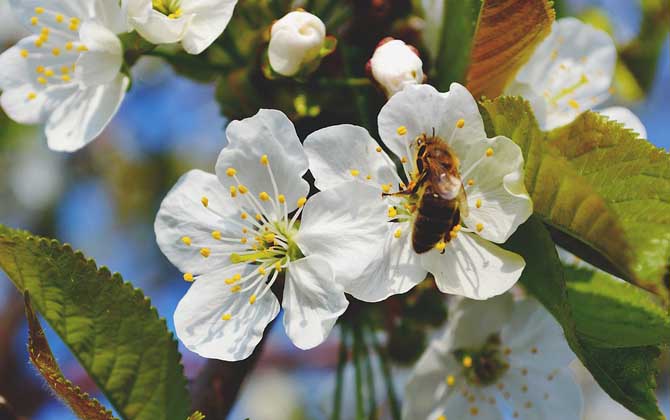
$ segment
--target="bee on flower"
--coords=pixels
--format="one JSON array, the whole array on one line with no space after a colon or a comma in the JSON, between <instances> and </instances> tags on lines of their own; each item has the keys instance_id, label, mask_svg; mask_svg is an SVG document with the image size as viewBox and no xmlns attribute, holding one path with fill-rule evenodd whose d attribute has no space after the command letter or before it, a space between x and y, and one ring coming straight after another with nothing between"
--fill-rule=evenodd
<instances>
[{"instance_id":1,"label":"bee on flower","mask_svg":"<svg viewBox=\"0 0 670 420\"><path fill-rule=\"evenodd\" d=\"M376 245L384 240L385 228L372 221L386 213L386 207L377 199L378 189L362 183L344 185L315 195L308 200L309 184L302 178L308 168L307 157L289 119L277 110L261 110L253 117L230 123L226 132L229 144L222 150L216 165L216 175L194 170L184 175L165 198L156 217L155 230L158 245L171 262L184 272L184 280L194 283L176 308L174 316L177 335L187 348L205 357L233 361L248 357L261 338L265 327L278 315L280 304L272 289L283 283L283 322L286 332L296 346L303 349L312 348L325 340L337 319L349 306L341 284L370 274L376 254Z\"/></svg>"}]
</instances>

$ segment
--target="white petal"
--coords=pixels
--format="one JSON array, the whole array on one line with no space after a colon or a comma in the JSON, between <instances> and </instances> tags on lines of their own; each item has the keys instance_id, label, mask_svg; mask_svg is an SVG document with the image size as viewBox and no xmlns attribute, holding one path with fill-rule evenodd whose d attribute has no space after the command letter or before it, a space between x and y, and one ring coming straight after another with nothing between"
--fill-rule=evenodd
<instances>
[{"instance_id":1,"label":"white petal","mask_svg":"<svg viewBox=\"0 0 670 420\"><path fill-rule=\"evenodd\" d=\"M328 261L333 270L335 280L347 290L351 282L371 275L377 263L383 256L380 244L384 241L387 230L387 207L378 188L364 184L358 181L351 181L328 190L320 192L310 198L304 208L299 233L295 236L295 240L305 256L318 256Z\"/></svg>"},{"instance_id":2,"label":"white petal","mask_svg":"<svg viewBox=\"0 0 670 420\"><path fill-rule=\"evenodd\" d=\"M533 299L527 299L516 303L514 311L508 325L501 331L501 339L505 346L511 348L510 361L514 366L529 368L548 373L555 369L567 367L571 361L575 359L575 355L568 346L561 327L548 311Z\"/></svg>"},{"instance_id":3,"label":"white petal","mask_svg":"<svg viewBox=\"0 0 670 420\"><path fill-rule=\"evenodd\" d=\"M309 256L288 264L282 305L285 311L283 321L286 332L296 346L302 349L312 348L320 344L326 339L339 316L346 310L348 303L341 286L335 282L328 261L317 256Z\"/></svg>"},{"instance_id":4,"label":"white petal","mask_svg":"<svg viewBox=\"0 0 670 420\"><path fill-rule=\"evenodd\" d=\"M182 46L189 54L199 54L211 45L223 32L227 26L232 16L237 0L210 0L204 1L188 0L184 0L182 4L182 9L186 14L195 14L182 39Z\"/></svg>"},{"instance_id":5,"label":"white petal","mask_svg":"<svg viewBox=\"0 0 670 420\"><path fill-rule=\"evenodd\" d=\"M352 125L336 125L319 130L309 135L304 142L304 148L309 160L310 170L315 178L315 186L321 190L326 190L353 179L366 180L373 185L392 184L395 188L400 181L395 166L388 156L383 151L377 152L379 146L364 128ZM368 175L371 179L367 180Z\"/></svg>"},{"instance_id":6,"label":"white petal","mask_svg":"<svg viewBox=\"0 0 670 420\"><path fill-rule=\"evenodd\" d=\"M483 346L491 334L498 334L509 322L516 308L512 294L506 293L487 300L473 300L464 298L452 304L454 308L450 313L450 328L445 338L452 349L464 348L479 348Z\"/></svg>"},{"instance_id":7,"label":"white petal","mask_svg":"<svg viewBox=\"0 0 670 420\"><path fill-rule=\"evenodd\" d=\"M517 75L516 80L517 84L507 90L507 94L523 94L513 89L520 84L528 84L537 95L545 99L547 113L544 119L542 112L537 115L541 128L547 130L570 123L580 113L593 107L604 101L609 96L608 90L612 82L616 60L616 49L613 41L608 34L574 18L564 18L554 23L551 35L540 44L530 59Z\"/></svg>"},{"instance_id":8,"label":"white petal","mask_svg":"<svg viewBox=\"0 0 670 420\"><path fill-rule=\"evenodd\" d=\"M621 123L627 128L634 131L642 138L647 138L647 132L645 127L641 121L632 111L627 108L621 107L609 107L607 108L598 110L597 112L611 119Z\"/></svg>"},{"instance_id":9,"label":"white petal","mask_svg":"<svg viewBox=\"0 0 670 420\"><path fill-rule=\"evenodd\" d=\"M472 299L482 300L499 295L509 290L519 278L525 266L523 258L517 254L505 250L473 234L462 232L448 244L443 255L436 248L422 255L422 265L435 276L438 288L443 292L468 297Z\"/></svg>"},{"instance_id":10,"label":"white petal","mask_svg":"<svg viewBox=\"0 0 670 420\"><path fill-rule=\"evenodd\" d=\"M194 170L183 175L164 199L156 217L154 227L158 245L165 256L182 271L197 275L206 273L231 264L229 256L231 252L242 250L244 245L214 240L211 232L220 231L224 237L241 236L241 229L230 221L238 216L237 205L220 183L216 176L199 170ZM212 254L206 259L200 253L202 248L209 248ZM183 237L190 237L191 245L184 243ZM207 197L207 208L202 203L202 197Z\"/></svg>"},{"instance_id":11,"label":"white petal","mask_svg":"<svg viewBox=\"0 0 670 420\"><path fill-rule=\"evenodd\" d=\"M467 172L467 179L475 182L471 187L464 178L469 210L468 216L464 218L465 225L476 231L479 224L483 229L478 234L485 239L498 243L504 243L516 230L523 223L532 215L532 202L524 184L524 162L521 150L513 141L505 137L497 137L489 140L488 145L494 152L492 156L486 158L486 151L480 151L480 162ZM469 170L464 164L462 169Z\"/></svg>"},{"instance_id":12,"label":"white petal","mask_svg":"<svg viewBox=\"0 0 670 420\"><path fill-rule=\"evenodd\" d=\"M22 124L32 124L45 123L51 112L76 91L76 86L50 88L39 92L31 84L25 84L17 87L10 88L4 91L0 97L0 104L7 115L13 120ZM35 99L29 99L30 94L36 94Z\"/></svg>"},{"instance_id":13,"label":"white petal","mask_svg":"<svg viewBox=\"0 0 670 420\"><path fill-rule=\"evenodd\" d=\"M111 83L83 89L78 91L64 102L53 112L48 121L45 130L49 146L52 150L69 152L77 150L96 138L104 129L117 111L124 97L130 80L124 75L118 74L116 79Z\"/></svg>"},{"instance_id":14,"label":"white petal","mask_svg":"<svg viewBox=\"0 0 670 420\"><path fill-rule=\"evenodd\" d=\"M257 196L263 191L276 199L276 195L284 194L289 213L297 208L297 200L308 195L309 184L302 178L308 167L307 158L292 123L282 112L274 110L260 110L255 116L239 121L234 121L229 124L226 133L229 143L220 153L216 166L216 172L222 184L227 186L236 185L235 181L226 175L227 168L236 168L239 181L249 189L249 193ZM263 203L267 214L276 214L270 201ZM278 190L275 194L268 169L271 168ZM260 161L263 154L268 156L269 166L263 165Z\"/></svg>"},{"instance_id":15,"label":"white petal","mask_svg":"<svg viewBox=\"0 0 670 420\"><path fill-rule=\"evenodd\" d=\"M129 22L143 38L154 44L167 44L179 42L183 37L193 17L193 14L184 14L178 18L171 18L153 9L151 1L145 0L127 0L125 5L128 14Z\"/></svg>"},{"instance_id":16,"label":"white petal","mask_svg":"<svg viewBox=\"0 0 670 420\"><path fill-rule=\"evenodd\" d=\"M187 348L204 357L232 361L242 360L248 357L261 339L266 326L276 317L279 311L279 304L274 294L270 291L250 305L249 300L253 290L235 293L231 292L231 286L225 285L225 279L237 274L243 274L255 269L252 265L245 267L231 267L199 277L179 303L174 314L175 327L177 335ZM231 317L228 321L221 318L228 313Z\"/></svg>"},{"instance_id":17,"label":"white petal","mask_svg":"<svg viewBox=\"0 0 670 420\"><path fill-rule=\"evenodd\" d=\"M81 54L76 63L76 74L83 84L88 87L112 82L117 77L123 62L123 51L121 43L118 37L108 29L96 22L84 22L81 27L80 32L80 40L87 46L87 51Z\"/></svg>"},{"instance_id":18,"label":"white petal","mask_svg":"<svg viewBox=\"0 0 670 420\"><path fill-rule=\"evenodd\" d=\"M427 272L420 263L420 256L413 251L411 239L411 226L407 223L387 223L387 231L382 253L382 257L367 276L356 278L349 282L345 291L361 301L372 302L379 302L393 295L405 293L421 282L426 278ZM397 229L401 231L400 238L396 237Z\"/></svg>"},{"instance_id":19,"label":"white petal","mask_svg":"<svg viewBox=\"0 0 670 420\"><path fill-rule=\"evenodd\" d=\"M570 370L565 368L553 372L550 377L547 373L529 370L526 375L522 375L521 370L513 366L503 377L501 381L505 386L504 391L509 392L510 400L505 400L502 394L498 400L513 413L517 411L521 418L531 420L549 420L582 419L583 402L580 387L575 381Z\"/></svg>"},{"instance_id":20,"label":"white petal","mask_svg":"<svg viewBox=\"0 0 670 420\"><path fill-rule=\"evenodd\" d=\"M93 6L94 7L93 16L107 28L114 33L117 34L124 32L129 32L126 13L122 8L119 1L99 0L95 0Z\"/></svg>"},{"instance_id":21,"label":"white petal","mask_svg":"<svg viewBox=\"0 0 670 420\"><path fill-rule=\"evenodd\" d=\"M43 7L54 12L69 17L75 17L81 19L93 17L90 12L88 1L83 2L76 0L69 0L53 2L46 2L43 0L9 0L14 14L25 27L32 32L38 33L42 30L42 25L31 25L31 19L35 14L35 7ZM41 19L48 19L45 12Z\"/></svg>"},{"instance_id":22,"label":"white petal","mask_svg":"<svg viewBox=\"0 0 670 420\"><path fill-rule=\"evenodd\" d=\"M37 38L36 36L30 36L21 40L15 45L0 54L0 68L2 68L2 72L0 72L0 89L5 90L24 85L29 82L34 82L34 78L30 77L35 73L36 64L33 61L31 56L25 58L21 56L21 51L25 50L30 51L34 49L34 43Z\"/></svg>"},{"instance_id":23,"label":"white petal","mask_svg":"<svg viewBox=\"0 0 670 420\"><path fill-rule=\"evenodd\" d=\"M405 157L410 161L406 165L407 171L411 170L413 156L408 151L409 145L419 136L423 134L430 136L434 133L451 146L460 160L464 159L469 155L471 147L479 147L486 139L483 122L475 100L465 87L453 82L448 93L440 93L431 86L427 85L410 86L392 97L382 109L378 119L380 135L385 144L399 157ZM457 123L462 119L464 124L462 128L458 128ZM406 131L399 131L399 127L404 127Z\"/></svg>"}]
</instances>

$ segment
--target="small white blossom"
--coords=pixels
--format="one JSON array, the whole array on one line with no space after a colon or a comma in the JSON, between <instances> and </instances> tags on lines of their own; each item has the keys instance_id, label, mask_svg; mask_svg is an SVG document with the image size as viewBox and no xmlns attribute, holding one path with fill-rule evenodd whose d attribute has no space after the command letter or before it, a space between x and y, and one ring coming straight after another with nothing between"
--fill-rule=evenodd
<instances>
[{"instance_id":1,"label":"small white blossom","mask_svg":"<svg viewBox=\"0 0 670 420\"><path fill-rule=\"evenodd\" d=\"M416 49L400 40L389 38L380 42L368 64L369 71L374 80L382 87L389 98L409 85L420 84L424 82L423 64Z\"/></svg>"},{"instance_id":2,"label":"small white blossom","mask_svg":"<svg viewBox=\"0 0 670 420\"><path fill-rule=\"evenodd\" d=\"M211 45L223 32L231 19L237 0L123 0L128 16L129 23L137 30L140 35L148 41L155 44L167 44L180 42L187 53L194 54L199 54Z\"/></svg>"},{"instance_id":3,"label":"small white blossom","mask_svg":"<svg viewBox=\"0 0 670 420\"><path fill-rule=\"evenodd\" d=\"M118 3L104 0L88 1L77 1L55 0L43 4L37 1L17 1L11 2L13 10L19 19L32 34L0 55L0 88L3 92L0 102L5 112L15 121L25 124L44 124L49 148L60 151L75 151L96 138L106 126L119 108L129 84L129 78L120 72L123 61L123 48L116 34L127 31Z\"/></svg>"},{"instance_id":4,"label":"small white blossom","mask_svg":"<svg viewBox=\"0 0 670 420\"><path fill-rule=\"evenodd\" d=\"M548 130L571 123L580 113L594 108L603 103L609 98L612 84L617 56L616 47L611 37L605 32L574 18L564 18L554 22L551 34L538 46L529 61L524 65L506 91L507 95L521 95L530 102L541 128ZM631 111L617 107L600 110L601 113L615 119L636 132L642 137L646 137L646 131L639 119Z\"/></svg>"},{"instance_id":5,"label":"small white blossom","mask_svg":"<svg viewBox=\"0 0 670 420\"><path fill-rule=\"evenodd\" d=\"M375 199L378 189L362 184L347 185L317 194L306 200L310 185L302 178L308 168L307 158L290 120L280 111L262 110L255 116L244 120L231 122L227 129L228 146L223 149L216 164L216 175L194 170L184 175L163 201L155 222L156 242L171 262L184 272L184 280L195 282L179 304L174 315L177 336L189 349L205 357L234 361L248 357L261 338L265 328L278 314L280 305L270 287L283 279L284 328L294 344L303 349L314 347L324 341L338 318L348 305L340 282L350 281L352 276L367 275L376 253L372 251L383 238L386 230L373 222L386 208Z\"/></svg>"},{"instance_id":6,"label":"small white blossom","mask_svg":"<svg viewBox=\"0 0 670 420\"><path fill-rule=\"evenodd\" d=\"M461 300L449 316L449 325L442 337L433 341L418 362L407 384L403 409L403 420L435 420L454 419L501 420L505 418L549 420L580 419L583 403L580 388L576 383L568 366L574 357L566 342L560 327L547 311L534 300L528 299L515 302L509 293L486 301Z\"/></svg>"},{"instance_id":7,"label":"small white blossom","mask_svg":"<svg viewBox=\"0 0 670 420\"><path fill-rule=\"evenodd\" d=\"M457 164L469 211L461 216L461 222L429 251L419 254L414 250L412 237L418 202L416 195L395 194L408 188L398 175L393 161L363 128L351 125L332 126L315 132L306 138L305 147L317 187L323 191L354 181L375 186L379 192L375 199L387 205L387 213L375 221L385 227L388 236L380 248L382 255L378 268L372 277L355 279L345 285L345 290L360 300L379 301L393 294L404 293L423 280L428 272L432 273L441 291L477 299L486 299L509 290L517 281L526 265L523 258L491 243L504 243L532 213L532 203L524 185L522 152L514 142L505 137L487 138L477 104L469 92L460 84L452 84L449 93L440 93L428 85L409 86L389 99L379 115L379 131L384 144L402 161L406 181L411 185L421 181L417 163L418 139L435 134L451 149Z\"/></svg>"},{"instance_id":8,"label":"small white blossom","mask_svg":"<svg viewBox=\"0 0 670 420\"><path fill-rule=\"evenodd\" d=\"M326 40L326 29L324 24L316 15L303 11L293 11L284 16L272 25L268 53L270 65L275 72L284 76L289 77L296 75L307 64L319 59Z\"/></svg>"}]
</instances>

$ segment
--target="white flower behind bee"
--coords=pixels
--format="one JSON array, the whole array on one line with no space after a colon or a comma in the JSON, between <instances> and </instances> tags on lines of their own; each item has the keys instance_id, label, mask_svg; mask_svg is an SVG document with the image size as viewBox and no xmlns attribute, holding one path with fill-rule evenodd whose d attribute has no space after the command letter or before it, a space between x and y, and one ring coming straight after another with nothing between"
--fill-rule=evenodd
<instances>
[{"instance_id":1,"label":"white flower behind bee","mask_svg":"<svg viewBox=\"0 0 670 420\"><path fill-rule=\"evenodd\" d=\"M123 0L124 7L127 11L129 23L148 41L155 44L168 44L180 42L187 53L194 54L199 54L211 45L223 32L231 19L237 0Z\"/></svg>"},{"instance_id":2,"label":"white flower behind bee","mask_svg":"<svg viewBox=\"0 0 670 420\"><path fill-rule=\"evenodd\" d=\"M61 151L74 151L86 145L100 134L117 111L124 97L129 81L128 77L120 72L123 59L122 45L116 34L126 31L121 10L117 3L100 0L83 3L62 0L45 3L15 1L11 2L12 8L20 20L32 34L0 55L0 88L3 92L0 103L10 118L22 124L44 124L48 144L51 149Z\"/></svg>"},{"instance_id":3,"label":"white flower behind bee","mask_svg":"<svg viewBox=\"0 0 670 420\"><path fill-rule=\"evenodd\" d=\"M256 116L240 121L231 122L226 132L229 143L222 151L216 164L216 175L194 170L183 176L163 201L154 223L158 246L171 262L184 272L184 279L194 283L179 304L174 315L177 335L187 348L205 357L233 361L247 358L260 340L266 326L279 313L279 303L271 288L277 281L284 281L283 304L285 330L295 345L304 349L313 347L324 341L338 318L348 306L341 283L353 276L366 276L375 261L374 244L384 239L384 228L370 222L385 211L385 206L375 200L377 189L362 184L348 185L317 194L308 200L309 185L302 177L308 169L307 157L289 119L280 111L262 110ZM336 260L347 264L333 264Z\"/></svg>"},{"instance_id":4,"label":"white flower behind bee","mask_svg":"<svg viewBox=\"0 0 670 420\"><path fill-rule=\"evenodd\" d=\"M404 165L405 183L397 174L394 162L363 128L347 125L329 127L311 134L304 142L317 188L325 190L354 181L367 183L376 187L379 193L376 199L387 206L387 214L375 222L386 227L387 237L380 251L383 256L373 277L356 279L344 285L347 292L364 301L380 301L393 294L404 293L423 280L428 272L434 274L437 285L443 292L466 296L475 299L486 299L505 292L515 284L526 264L519 255L506 251L493 243L503 243L532 214L532 204L524 185L522 152L517 145L505 137L487 138L475 100L465 88L453 83L448 93L440 93L428 85L409 86L389 99L379 115L379 131L384 143ZM419 176L413 148L417 138L434 133L451 148L460 162L460 173L469 209L468 215L448 234L447 241L441 241L429 252L417 255L412 246L413 226L417 216L417 198L392 194L408 188L405 182L417 182Z\"/></svg>"},{"instance_id":5,"label":"white flower behind bee","mask_svg":"<svg viewBox=\"0 0 670 420\"><path fill-rule=\"evenodd\" d=\"M290 77L299 73L303 67L311 62L319 59L326 40L326 29L324 24L317 16L301 10L297 10L287 14L272 25L268 50L268 56L270 65L274 71L283 76Z\"/></svg>"},{"instance_id":6,"label":"white flower behind bee","mask_svg":"<svg viewBox=\"0 0 670 420\"><path fill-rule=\"evenodd\" d=\"M407 86L415 84L420 84L424 82L423 64L417 50L400 40L390 38L382 41L377 47L372 57L369 61L368 67L372 77L383 89L388 97L392 96Z\"/></svg>"},{"instance_id":7,"label":"white flower behind bee","mask_svg":"<svg viewBox=\"0 0 670 420\"><path fill-rule=\"evenodd\" d=\"M505 94L522 96L530 102L542 130L549 130L571 123L579 114L603 104L610 96L617 56L616 47L613 40L607 33L571 17L558 20L553 25L551 34L538 46L530 59L521 69L514 80L506 90ZM630 110L617 108L602 110L603 114L614 117L627 127L634 130L642 137L646 137L646 131L640 121Z\"/></svg>"},{"instance_id":8,"label":"white flower behind bee","mask_svg":"<svg viewBox=\"0 0 670 420\"><path fill-rule=\"evenodd\" d=\"M515 302L509 293L486 301L473 301L465 299L457 303L451 312L449 326L442 336L431 343L416 365L407 385L403 407L403 419L424 419L429 420L462 419L499 420L504 418L556 420L581 418L583 402L579 385L575 381L568 366L575 357L566 342L560 327L547 311L534 300L528 299Z\"/></svg>"}]
</instances>

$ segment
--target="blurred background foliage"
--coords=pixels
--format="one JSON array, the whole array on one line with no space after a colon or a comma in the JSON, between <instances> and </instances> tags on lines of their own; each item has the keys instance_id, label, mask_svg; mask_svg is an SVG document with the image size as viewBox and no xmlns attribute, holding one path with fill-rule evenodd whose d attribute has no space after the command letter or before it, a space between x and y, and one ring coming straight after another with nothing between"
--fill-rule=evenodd
<instances>
[{"instance_id":1,"label":"blurred background foliage","mask_svg":"<svg viewBox=\"0 0 670 420\"><path fill-rule=\"evenodd\" d=\"M226 32L206 54L194 57L165 48L154 49L133 68L133 87L116 118L100 139L78 153L67 155L49 151L40 129L16 125L0 112L0 223L29 230L42 236L58 238L117 271L147 294L173 330L171 314L188 286L155 245L152 220L165 193L186 170L197 167L211 172L220 149L226 144L224 129L228 120L252 116L260 107L281 109L295 121L300 137L324 125L344 122L364 124L374 134L377 113L386 99L365 77L365 63L379 40L390 35L419 47L428 77L435 76L428 50L419 37L423 21L410 13L418 0L366 0L341 2L306 0L296 3L321 18L343 46L324 59L319 69L305 85L288 79L268 80L264 75L269 25L296 4L287 0L243 0ZM574 15L609 32L616 40L620 54L612 102L631 106L647 127L650 141L660 147L670 148L667 126L670 111L670 48L667 29L670 22L670 3L666 0L556 0L558 17ZM331 409L336 374L342 375L345 390L353 388L353 366L338 366L338 334L323 345L307 353L295 349L280 328L272 328L257 368L247 381L230 419L322 419ZM46 391L39 376L28 363L27 331L22 297L4 277L0 282L0 393L21 416L39 420L74 418L72 413ZM417 288L408 299L390 299L382 312L364 310L371 323L385 324L390 332L390 352L381 352L397 363L392 378L401 387L408 364L417 358L416 347L406 345L428 340L447 316L444 301L429 290ZM582 367L575 368L586 393L586 420L636 418L601 392ZM93 383L57 335L45 324L46 336L65 375L85 391L100 397ZM10 13L7 0L0 0L0 47L4 50L24 34ZM659 380L660 408L670 414L667 350ZM182 347L187 376L194 378L205 361ZM366 359L374 375L384 375L386 361L375 357ZM343 392L344 407L353 405L354 396ZM378 401L387 396L378 379Z\"/></svg>"}]
</instances>

